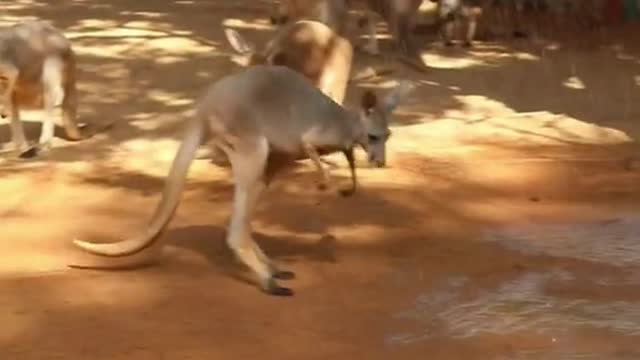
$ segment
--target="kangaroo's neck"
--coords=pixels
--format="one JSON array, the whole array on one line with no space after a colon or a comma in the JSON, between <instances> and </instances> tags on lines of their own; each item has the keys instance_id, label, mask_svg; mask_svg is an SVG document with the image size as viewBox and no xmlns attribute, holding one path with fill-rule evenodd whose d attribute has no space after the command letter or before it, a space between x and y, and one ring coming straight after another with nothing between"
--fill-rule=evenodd
<instances>
[{"instance_id":1,"label":"kangaroo's neck","mask_svg":"<svg viewBox=\"0 0 640 360\"><path fill-rule=\"evenodd\" d=\"M353 109L347 109L346 121L348 122L350 131L350 136L353 142L353 145L360 145L362 146L365 142L366 136L366 132L365 125L360 115L359 110Z\"/></svg>"}]
</instances>

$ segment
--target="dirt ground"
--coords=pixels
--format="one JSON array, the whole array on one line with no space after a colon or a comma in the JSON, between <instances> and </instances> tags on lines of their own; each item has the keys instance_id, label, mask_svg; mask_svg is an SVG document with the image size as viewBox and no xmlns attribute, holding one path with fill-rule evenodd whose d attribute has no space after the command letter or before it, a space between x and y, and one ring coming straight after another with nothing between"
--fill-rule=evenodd
<instances>
[{"instance_id":1,"label":"dirt ground","mask_svg":"<svg viewBox=\"0 0 640 360\"><path fill-rule=\"evenodd\" d=\"M358 154L361 189L351 199L315 190L313 168L306 162L275 182L262 199L254 222L256 237L268 254L298 275L289 285L297 292L290 298L270 297L257 290L243 268L233 261L223 242L233 193L228 171L202 159L194 161L180 208L164 236L165 255L153 266L124 271L94 271L67 268L69 261L83 256L70 245L72 238L115 240L139 232L153 212L192 102L210 82L238 69L220 25L233 26L258 45L271 35L264 1L184 0L168 1L90 0L49 3L44 0L19 0L0 4L3 24L34 17L51 20L69 35L79 56L80 116L84 122L103 124L116 120L113 130L76 144L57 137L52 153L36 161L16 161L10 152L8 124L0 123L0 251L0 359L8 359L430 359L640 359L640 211L640 146L640 50L637 25L595 33L572 43L509 41L480 42L474 50L445 49L425 36L423 58L429 69L422 73L384 56L376 59L358 52L355 72L368 66L393 68L393 74L351 84L346 102L353 105L366 87L384 91L397 79L410 78L420 85L394 116L387 169L368 169L362 153ZM28 136L37 139L40 111L26 113ZM346 185L348 170L337 156L333 176Z\"/></svg>"}]
</instances>

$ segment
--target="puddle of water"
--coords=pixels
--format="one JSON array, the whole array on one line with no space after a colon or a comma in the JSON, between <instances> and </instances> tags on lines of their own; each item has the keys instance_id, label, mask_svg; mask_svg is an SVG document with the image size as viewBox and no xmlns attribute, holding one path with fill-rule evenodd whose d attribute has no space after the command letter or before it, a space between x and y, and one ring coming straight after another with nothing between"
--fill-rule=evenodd
<instances>
[{"instance_id":1,"label":"puddle of water","mask_svg":"<svg viewBox=\"0 0 640 360\"><path fill-rule=\"evenodd\" d=\"M635 214L622 216L598 222L510 227L487 233L483 240L498 242L507 248L527 254L543 254L558 257L572 258L623 266L640 264L640 216Z\"/></svg>"},{"instance_id":2,"label":"puddle of water","mask_svg":"<svg viewBox=\"0 0 640 360\"><path fill-rule=\"evenodd\" d=\"M419 330L392 334L385 339L390 344L409 344L428 339L436 335L454 338L468 338L482 334L503 335L519 332L526 332L544 335L557 340L571 338L576 329L592 328L628 336L640 336L640 304L628 301L576 298L567 297L566 293L559 297L544 293L550 280L556 285L576 281L572 273L559 269L525 273L494 288L477 291L470 278L463 276L452 277L418 297L410 308L395 314L394 318L407 319L418 324ZM594 287L607 291L606 285L627 285L637 287L640 271L636 264L640 264L640 216L624 216L611 220L588 223L517 227L502 229L487 234L483 240L497 242L508 248L528 254L543 254L556 257L577 259L623 267L630 276L618 277L597 274L587 277ZM509 359L601 359L603 354L583 353L563 342L546 352L523 352L511 354ZM628 355L620 354L620 359L631 358L640 359L640 354ZM473 290L473 297L469 297L469 290Z\"/></svg>"},{"instance_id":3,"label":"puddle of water","mask_svg":"<svg viewBox=\"0 0 640 360\"><path fill-rule=\"evenodd\" d=\"M459 338L468 338L482 333L502 335L520 331L530 331L555 337L561 337L563 333L577 327L585 327L601 328L627 335L640 335L640 305L624 301L602 302L583 299L575 299L559 298L544 294L544 287L548 280L572 281L569 273L560 270L547 273L529 273L513 280L504 283L495 289L483 291L472 299L466 301L462 298L464 291L470 280L464 277L451 278L447 283L420 296L411 308L396 314L397 318L411 319L419 322L422 329L418 332L395 334L387 338L387 342L394 344L407 344L426 339L436 334Z\"/></svg>"}]
</instances>

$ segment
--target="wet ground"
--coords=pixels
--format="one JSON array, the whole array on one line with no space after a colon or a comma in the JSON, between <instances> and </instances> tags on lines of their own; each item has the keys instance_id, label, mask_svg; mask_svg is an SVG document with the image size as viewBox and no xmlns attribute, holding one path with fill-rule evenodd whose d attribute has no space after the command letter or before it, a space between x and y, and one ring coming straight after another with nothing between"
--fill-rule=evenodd
<instances>
[{"instance_id":1,"label":"wet ground","mask_svg":"<svg viewBox=\"0 0 640 360\"><path fill-rule=\"evenodd\" d=\"M126 271L87 271L67 268L69 261L88 258L70 246L74 237L109 241L131 235L144 226L159 198L163 182L178 144L181 124L198 94L212 81L229 72L238 70L219 24L233 26L258 44L270 36L265 3L257 1L84 1L52 6L42 1L25 0L0 5L6 23L33 16L49 19L68 32L79 55L82 121L101 124L117 121L112 131L76 144L57 138L54 150L42 159L24 162L11 159L8 125L0 123L0 200L0 359L283 359L524 359L640 359L640 274L638 241L640 233L640 148L634 141L640 133L640 52L633 40L638 28L613 29L574 43L481 42L474 50L443 49L436 43L423 53L429 70L422 73L386 58L371 58L359 53L356 71L368 66L393 68L394 74L351 85L346 103L354 105L365 87L385 91L394 79L412 78L421 85L398 110L389 144L389 169L369 169L358 153L360 189L351 199L315 190L313 167L305 163L274 183L260 203L254 224L257 240L276 261L297 274L293 298L274 298L257 291L246 271L231 259L223 241L233 192L228 172L202 159L194 162L179 210L163 238L166 245L161 259L152 266ZM29 136L37 138L39 112L26 113ZM348 171L338 156L332 175L346 184Z\"/></svg>"}]
</instances>

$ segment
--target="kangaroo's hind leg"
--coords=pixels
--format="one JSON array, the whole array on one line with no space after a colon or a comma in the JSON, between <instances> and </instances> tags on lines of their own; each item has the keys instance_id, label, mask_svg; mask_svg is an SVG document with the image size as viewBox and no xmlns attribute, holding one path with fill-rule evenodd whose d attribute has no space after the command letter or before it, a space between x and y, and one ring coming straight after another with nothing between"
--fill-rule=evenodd
<instances>
[{"instance_id":1,"label":"kangaroo's hind leg","mask_svg":"<svg viewBox=\"0 0 640 360\"><path fill-rule=\"evenodd\" d=\"M280 287L276 281L276 276L269 260L252 238L251 220L259 197L266 187L264 176L269 151L269 147L266 139L261 137L239 139L230 146L219 146L227 155L231 164L235 185L232 215L227 235L227 244L241 262L248 266L258 278L261 288L268 293L281 296L289 296L293 294L291 289Z\"/></svg>"},{"instance_id":2,"label":"kangaroo's hind leg","mask_svg":"<svg viewBox=\"0 0 640 360\"><path fill-rule=\"evenodd\" d=\"M19 105L15 96L12 96L10 100L10 123L12 136L12 140L19 154L19 157L24 159L36 157L37 153L37 148L30 146L26 139L20 116Z\"/></svg>"},{"instance_id":3,"label":"kangaroo's hind leg","mask_svg":"<svg viewBox=\"0 0 640 360\"><path fill-rule=\"evenodd\" d=\"M23 126L21 122L18 100L14 91L18 80L19 72L17 68L10 64L0 63L0 71L3 89L0 100L3 106L2 113L2 117L10 116L10 120L11 138L15 148L18 152L20 158L26 158L35 156L35 150L29 146L25 135Z\"/></svg>"},{"instance_id":4,"label":"kangaroo's hind leg","mask_svg":"<svg viewBox=\"0 0 640 360\"><path fill-rule=\"evenodd\" d=\"M63 102L64 93L62 80L63 64L62 60L56 57L50 57L45 60L43 65L42 82L44 113L44 117L42 121L42 129L39 144L41 150L49 150L53 139L55 126L54 119L54 108Z\"/></svg>"}]
</instances>

